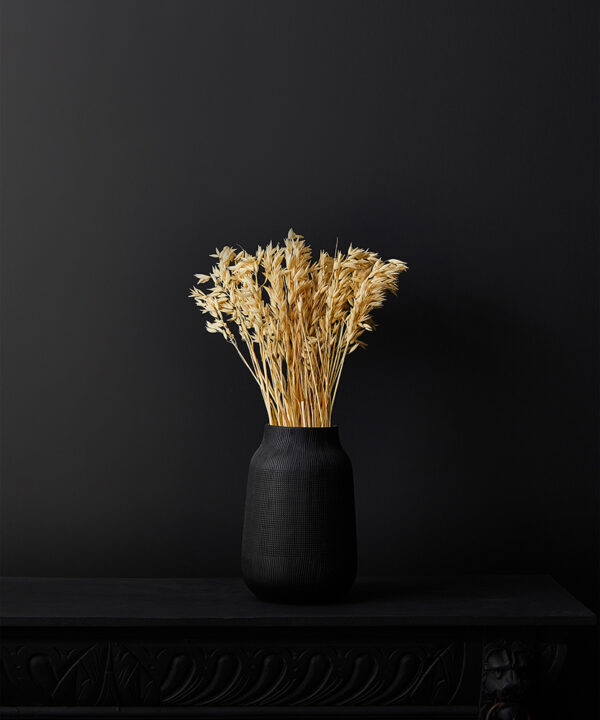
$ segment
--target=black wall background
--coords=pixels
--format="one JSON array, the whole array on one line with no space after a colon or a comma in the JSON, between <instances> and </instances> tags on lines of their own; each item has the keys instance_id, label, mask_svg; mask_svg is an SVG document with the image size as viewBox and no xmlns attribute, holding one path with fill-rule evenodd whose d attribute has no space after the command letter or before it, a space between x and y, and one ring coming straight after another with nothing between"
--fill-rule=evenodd
<instances>
[{"instance_id":1,"label":"black wall background","mask_svg":"<svg viewBox=\"0 0 600 720\"><path fill-rule=\"evenodd\" d=\"M246 468L266 420L259 395L230 346L203 331L203 317L186 296L194 273L207 271L214 246L237 243L249 249L284 236L291 225L317 248L359 244L409 262L399 293L380 313L368 351L351 356L335 415L355 467L361 573L549 572L591 607L598 608L598 20L595 2L320 2L11 0L2 4L3 389L2 564L5 575L195 576L237 574Z\"/></svg>"}]
</instances>

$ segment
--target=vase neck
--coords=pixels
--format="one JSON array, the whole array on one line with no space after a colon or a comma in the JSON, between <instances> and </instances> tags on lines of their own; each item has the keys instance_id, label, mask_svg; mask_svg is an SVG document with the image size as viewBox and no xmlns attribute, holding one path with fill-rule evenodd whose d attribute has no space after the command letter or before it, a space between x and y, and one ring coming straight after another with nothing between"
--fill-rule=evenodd
<instances>
[{"instance_id":1,"label":"vase neck","mask_svg":"<svg viewBox=\"0 0 600 720\"><path fill-rule=\"evenodd\" d=\"M338 426L324 427L293 427L265 425L263 436L263 441L269 443L273 442L284 443L288 442L292 443L296 442L312 444L339 444L339 431Z\"/></svg>"}]
</instances>

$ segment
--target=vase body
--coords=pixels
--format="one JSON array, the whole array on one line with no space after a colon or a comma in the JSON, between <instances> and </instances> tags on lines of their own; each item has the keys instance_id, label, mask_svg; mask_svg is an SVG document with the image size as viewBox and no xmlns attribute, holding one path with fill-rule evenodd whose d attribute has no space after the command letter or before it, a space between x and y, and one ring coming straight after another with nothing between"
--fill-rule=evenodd
<instances>
[{"instance_id":1,"label":"vase body","mask_svg":"<svg viewBox=\"0 0 600 720\"><path fill-rule=\"evenodd\" d=\"M260 446L252 458L249 469L242 546L242 575L249 589L261 599L278 602L326 602L340 598L349 590L356 576L356 535L353 479L351 462L341 446L337 427L317 428L282 427L266 425Z\"/></svg>"}]
</instances>

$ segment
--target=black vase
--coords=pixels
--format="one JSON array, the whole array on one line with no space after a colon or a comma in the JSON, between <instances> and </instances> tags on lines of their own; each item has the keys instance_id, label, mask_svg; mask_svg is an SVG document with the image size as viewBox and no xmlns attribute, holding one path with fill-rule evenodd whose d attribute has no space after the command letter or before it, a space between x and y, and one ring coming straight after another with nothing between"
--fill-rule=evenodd
<instances>
[{"instance_id":1,"label":"black vase","mask_svg":"<svg viewBox=\"0 0 600 720\"><path fill-rule=\"evenodd\" d=\"M328 602L341 598L350 588L356 576L356 533L352 465L340 442L337 427L315 428L285 427L266 425L260 446L252 458L249 469L242 547L242 574L249 589L259 598L276 602Z\"/></svg>"}]
</instances>

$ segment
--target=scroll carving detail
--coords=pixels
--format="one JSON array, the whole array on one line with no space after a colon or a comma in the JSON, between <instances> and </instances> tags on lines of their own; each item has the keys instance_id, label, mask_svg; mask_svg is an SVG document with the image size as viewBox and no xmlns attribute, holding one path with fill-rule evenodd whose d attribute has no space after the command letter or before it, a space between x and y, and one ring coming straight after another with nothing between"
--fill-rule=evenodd
<instances>
[{"instance_id":1,"label":"scroll carving detail","mask_svg":"<svg viewBox=\"0 0 600 720\"><path fill-rule=\"evenodd\" d=\"M68 646L63 643L49 645L11 644L2 648L2 705L35 704L49 706L341 706L439 705L451 704L462 685L467 649L463 643L453 642L437 646L430 643L417 643L401 647L380 647L364 646L345 648L299 646L287 647L214 647L189 643L173 645L133 644L105 641L89 645Z\"/></svg>"}]
</instances>

